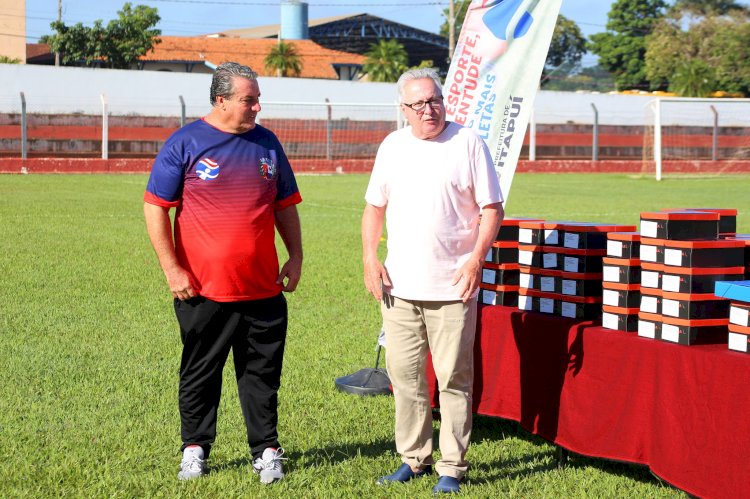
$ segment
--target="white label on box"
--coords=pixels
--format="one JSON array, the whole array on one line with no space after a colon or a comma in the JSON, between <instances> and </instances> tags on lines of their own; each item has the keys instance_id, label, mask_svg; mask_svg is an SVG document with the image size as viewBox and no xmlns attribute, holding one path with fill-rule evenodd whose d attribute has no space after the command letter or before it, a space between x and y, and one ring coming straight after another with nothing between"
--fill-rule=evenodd
<instances>
[{"instance_id":1,"label":"white label on box","mask_svg":"<svg viewBox=\"0 0 750 499\"><path fill-rule=\"evenodd\" d=\"M657 231L658 225L656 221L641 220L641 230L640 230L642 237L653 238L657 238Z\"/></svg>"},{"instance_id":2,"label":"white label on box","mask_svg":"<svg viewBox=\"0 0 750 499\"><path fill-rule=\"evenodd\" d=\"M569 295L576 295L577 291L576 280L562 280L562 294Z\"/></svg>"},{"instance_id":3,"label":"white label on box","mask_svg":"<svg viewBox=\"0 0 750 499\"><path fill-rule=\"evenodd\" d=\"M575 233L564 233L564 239L563 246L569 248L578 248L580 243L580 238L579 234Z\"/></svg>"},{"instance_id":4,"label":"white label on box","mask_svg":"<svg viewBox=\"0 0 750 499\"><path fill-rule=\"evenodd\" d=\"M574 303L562 302L561 307L561 314L563 317L576 318L576 304Z\"/></svg>"},{"instance_id":5,"label":"white label on box","mask_svg":"<svg viewBox=\"0 0 750 499\"><path fill-rule=\"evenodd\" d=\"M649 288L659 288L659 272L653 271L649 271L641 270L641 286Z\"/></svg>"},{"instance_id":6,"label":"white label on box","mask_svg":"<svg viewBox=\"0 0 750 499\"><path fill-rule=\"evenodd\" d=\"M533 289L534 276L530 274L526 273L520 273L519 276L519 286L525 288L529 289Z\"/></svg>"},{"instance_id":7,"label":"white label on box","mask_svg":"<svg viewBox=\"0 0 750 499\"><path fill-rule=\"evenodd\" d=\"M532 310L533 306L533 302L532 297L528 296L521 295L519 296L518 309L528 311Z\"/></svg>"},{"instance_id":8,"label":"white label on box","mask_svg":"<svg viewBox=\"0 0 750 499\"><path fill-rule=\"evenodd\" d=\"M664 291L675 292L679 292L680 286L680 275L666 275L666 274L662 276L662 288Z\"/></svg>"},{"instance_id":9,"label":"white label on box","mask_svg":"<svg viewBox=\"0 0 750 499\"><path fill-rule=\"evenodd\" d=\"M607 240L607 255L613 257L622 257L623 253L624 246L622 242L613 240Z\"/></svg>"},{"instance_id":10,"label":"white label on box","mask_svg":"<svg viewBox=\"0 0 750 499\"><path fill-rule=\"evenodd\" d=\"M554 313L554 300L549 298L540 298L540 312L549 313Z\"/></svg>"},{"instance_id":11,"label":"white label on box","mask_svg":"<svg viewBox=\"0 0 750 499\"><path fill-rule=\"evenodd\" d=\"M658 313L658 301L656 297L649 296L643 295L641 297L641 301L640 310L644 312L651 313Z\"/></svg>"},{"instance_id":12,"label":"white label on box","mask_svg":"<svg viewBox=\"0 0 750 499\"><path fill-rule=\"evenodd\" d=\"M532 264L533 256L533 251L519 250L518 256L518 260L519 264L526 265L530 265Z\"/></svg>"},{"instance_id":13,"label":"white label on box","mask_svg":"<svg viewBox=\"0 0 750 499\"><path fill-rule=\"evenodd\" d=\"M617 330L619 327L619 323L618 316L610 313L604 312L602 315L602 326L605 328Z\"/></svg>"},{"instance_id":14,"label":"white label on box","mask_svg":"<svg viewBox=\"0 0 750 499\"><path fill-rule=\"evenodd\" d=\"M732 350L748 353L748 337L747 335L730 332L728 339L728 348Z\"/></svg>"},{"instance_id":15,"label":"white label on box","mask_svg":"<svg viewBox=\"0 0 750 499\"><path fill-rule=\"evenodd\" d=\"M533 229L520 228L518 235L518 239L520 243L533 244Z\"/></svg>"},{"instance_id":16,"label":"white label on box","mask_svg":"<svg viewBox=\"0 0 750 499\"><path fill-rule=\"evenodd\" d=\"M650 245L640 245L640 260L648 262L657 262L657 247Z\"/></svg>"},{"instance_id":17,"label":"white label on box","mask_svg":"<svg viewBox=\"0 0 750 499\"><path fill-rule=\"evenodd\" d=\"M495 305L497 296L496 292L491 290L482 290L482 303L484 304L491 305Z\"/></svg>"},{"instance_id":18,"label":"white label on box","mask_svg":"<svg viewBox=\"0 0 750 499\"><path fill-rule=\"evenodd\" d=\"M545 253L543 256L543 267L546 268L557 268L557 254L553 253Z\"/></svg>"},{"instance_id":19,"label":"white label on box","mask_svg":"<svg viewBox=\"0 0 750 499\"><path fill-rule=\"evenodd\" d=\"M619 267L611 266L603 266L603 281L608 282L619 282Z\"/></svg>"},{"instance_id":20,"label":"white label on box","mask_svg":"<svg viewBox=\"0 0 750 499\"><path fill-rule=\"evenodd\" d=\"M540 277L540 290L547 292L554 292L555 288L555 281L554 277Z\"/></svg>"},{"instance_id":21,"label":"white label on box","mask_svg":"<svg viewBox=\"0 0 750 499\"><path fill-rule=\"evenodd\" d=\"M729 319L730 323L738 325L748 327L749 314L750 310L733 306L730 309L730 315Z\"/></svg>"},{"instance_id":22,"label":"white label on box","mask_svg":"<svg viewBox=\"0 0 750 499\"><path fill-rule=\"evenodd\" d=\"M491 247L488 251L486 256L485 259L486 262L492 262L493 258L492 254L493 252Z\"/></svg>"},{"instance_id":23,"label":"white label on box","mask_svg":"<svg viewBox=\"0 0 750 499\"><path fill-rule=\"evenodd\" d=\"M667 299L662 299L662 306L661 313L668 316L675 317L679 317L679 301L675 300Z\"/></svg>"},{"instance_id":24,"label":"white label on box","mask_svg":"<svg viewBox=\"0 0 750 499\"><path fill-rule=\"evenodd\" d=\"M551 245L558 245L558 231L555 229L546 229L544 233L544 244Z\"/></svg>"},{"instance_id":25,"label":"white label on box","mask_svg":"<svg viewBox=\"0 0 750 499\"><path fill-rule=\"evenodd\" d=\"M618 306L619 300L619 291L605 289L603 292L603 304L613 306Z\"/></svg>"},{"instance_id":26,"label":"white label on box","mask_svg":"<svg viewBox=\"0 0 750 499\"><path fill-rule=\"evenodd\" d=\"M564 271L569 272L575 272L573 273L579 272L579 262L580 258L576 257L572 257L566 256L564 259Z\"/></svg>"},{"instance_id":27,"label":"white label on box","mask_svg":"<svg viewBox=\"0 0 750 499\"><path fill-rule=\"evenodd\" d=\"M664 263L668 265L677 266L683 266L682 257L682 251L675 249L669 249L665 248L664 253Z\"/></svg>"},{"instance_id":28,"label":"white label on box","mask_svg":"<svg viewBox=\"0 0 750 499\"><path fill-rule=\"evenodd\" d=\"M639 320L638 325L638 336L650 338L655 339L655 324L651 322Z\"/></svg>"},{"instance_id":29,"label":"white label on box","mask_svg":"<svg viewBox=\"0 0 750 499\"><path fill-rule=\"evenodd\" d=\"M482 282L484 283L495 284L497 275L497 271L494 269L483 269L482 274Z\"/></svg>"},{"instance_id":30,"label":"white label on box","mask_svg":"<svg viewBox=\"0 0 750 499\"><path fill-rule=\"evenodd\" d=\"M664 340L677 343L679 340L679 327L674 325L668 324L662 324L661 337Z\"/></svg>"}]
</instances>

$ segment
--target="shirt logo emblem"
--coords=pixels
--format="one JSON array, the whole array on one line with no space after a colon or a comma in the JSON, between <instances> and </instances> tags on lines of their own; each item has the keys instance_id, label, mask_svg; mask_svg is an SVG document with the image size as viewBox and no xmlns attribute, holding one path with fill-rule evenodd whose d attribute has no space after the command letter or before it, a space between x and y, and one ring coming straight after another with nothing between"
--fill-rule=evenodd
<instances>
[{"instance_id":1,"label":"shirt logo emblem","mask_svg":"<svg viewBox=\"0 0 750 499\"><path fill-rule=\"evenodd\" d=\"M204 158L200 160L196 169L196 173L200 179L208 181L215 179L219 176L219 164L213 160L209 158Z\"/></svg>"},{"instance_id":2,"label":"shirt logo emblem","mask_svg":"<svg viewBox=\"0 0 750 499\"><path fill-rule=\"evenodd\" d=\"M259 166L259 172L262 177L267 180L271 180L275 178L276 172L276 166L273 160L269 158L264 157L260 159Z\"/></svg>"}]
</instances>

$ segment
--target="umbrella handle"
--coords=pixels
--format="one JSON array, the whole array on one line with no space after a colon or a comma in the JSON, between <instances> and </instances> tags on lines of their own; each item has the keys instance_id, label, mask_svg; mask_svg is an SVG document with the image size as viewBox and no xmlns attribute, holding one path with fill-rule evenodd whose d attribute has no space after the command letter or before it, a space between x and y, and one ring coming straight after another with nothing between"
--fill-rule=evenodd
<instances>
[{"instance_id":1,"label":"umbrella handle","mask_svg":"<svg viewBox=\"0 0 750 499\"><path fill-rule=\"evenodd\" d=\"M375 364L375 369L379 368L378 367L380 356L381 351L382 347L379 343L377 347L376 361Z\"/></svg>"}]
</instances>

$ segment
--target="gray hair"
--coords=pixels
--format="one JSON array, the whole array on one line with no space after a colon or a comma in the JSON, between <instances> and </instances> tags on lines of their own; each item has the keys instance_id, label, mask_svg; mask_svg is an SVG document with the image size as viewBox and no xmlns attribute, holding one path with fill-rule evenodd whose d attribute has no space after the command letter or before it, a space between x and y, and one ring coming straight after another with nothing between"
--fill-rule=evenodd
<instances>
[{"instance_id":1,"label":"gray hair","mask_svg":"<svg viewBox=\"0 0 750 499\"><path fill-rule=\"evenodd\" d=\"M245 78L249 80L256 80L258 76L250 67L234 62L226 62L219 65L214 72L210 89L210 101L212 106L216 106L217 97L231 98L234 92L233 81L235 77Z\"/></svg>"},{"instance_id":2,"label":"gray hair","mask_svg":"<svg viewBox=\"0 0 750 499\"><path fill-rule=\"evenodd\" d=\"M419 68L417 69L410 69L403 73L399 78L397 82L397 86L399 98L403 100L403 95L404 89L407 83L412 80L429 78L433 80L437 89L442 92L442 83L436 69L432 68Z\"/></svg>"}]
</instances>

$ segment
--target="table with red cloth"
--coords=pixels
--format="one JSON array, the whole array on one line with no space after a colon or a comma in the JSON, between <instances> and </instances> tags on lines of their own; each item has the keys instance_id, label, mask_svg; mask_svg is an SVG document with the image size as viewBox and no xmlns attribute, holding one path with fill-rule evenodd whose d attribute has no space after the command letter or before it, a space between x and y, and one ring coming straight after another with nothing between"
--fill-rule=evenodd
<instances>
[{"instance_id":1,"label":"table with red cloth","mask_svg":"<svg viewBox=\"0 0 750 499\"><path fill-rule=\"evenodd\" d=\"M475 413L518 421L526 430L577 454L647 465L657 476L691 494L707 498L729 498L750 497L750 355L729 351L727 345L684 346L639 337L635 334L605 329L593 323L499 306L480 306L475 349L475 377L473 407ZM428 363L427 371L433 407L439 406L433 367Z\"/></svg>"}]
</instances>

